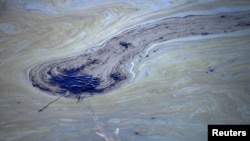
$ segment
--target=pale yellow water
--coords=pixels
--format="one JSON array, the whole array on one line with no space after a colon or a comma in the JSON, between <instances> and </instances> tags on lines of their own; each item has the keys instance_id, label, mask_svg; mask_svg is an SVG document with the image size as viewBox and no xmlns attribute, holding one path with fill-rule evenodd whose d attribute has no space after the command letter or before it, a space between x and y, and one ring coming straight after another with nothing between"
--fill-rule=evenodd
<instances>
[{"instance_id":1,"label":"pale yellow water","mask_svg":"<svg viewBox=\"0 0 250 141\"><path fill-rule=\"evenodd\" d=\"M87 101L90 102L95 112L107 126L107 130L114 131L116 127L120 129L119 136L123 141L182 140L198 141L207 140L207 124L250 124L250 28L227 33L214 34L203 36L198 35L178 38L158 43L153 43L147 50L150 56L142 59L135 58L128 66L132 78L120 87L106 94L88 98L78 103L76 100L63 98L52 104L42 112L36 112L57 97L49 95L32 86L29 77L29 72L32 67L43 62L50 62L70 56L76 56L84 52L84 50L101 44L125 30L142 24L154 22L164 18L179 17L190 15L206 15L250 10L250 2L246 0L231 1L217 0L204 1L200 0L130 1L106 1L98 0L94 1L44 0L36 1L26 0L0 1L0 113L0 140L12 141L21 140L53 141L72 140L101 141L105 140L94 132L99 131L93 120ZM211 73L209 67L215 68Z\"/></svg>"}]
</instances>

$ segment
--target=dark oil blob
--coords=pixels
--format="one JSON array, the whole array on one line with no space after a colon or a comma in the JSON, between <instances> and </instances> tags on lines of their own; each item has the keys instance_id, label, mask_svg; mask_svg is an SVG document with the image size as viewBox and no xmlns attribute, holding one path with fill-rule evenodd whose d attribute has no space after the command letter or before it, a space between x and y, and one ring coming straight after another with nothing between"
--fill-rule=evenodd
<instances>
[{"instance_id":1,"label":"dark oil blob","mask_svg":"<svg viewBox=\"0 0 250 141\"><path fill-rule=\"evenodd\" d=\"M79 74L77 73L81 70L78 68L74 68L72 69L62 71L65 73L54 76L53 75L50 79L50 84L59 86L63 91L61 92L65 92L68 91L72 94L74 95L78 95L84 92L93 93L101 92L104 89L97 89L96 87L100 85L100 78L94 77L90 75L86 74Z\"/></svg>"},{"instance_id":2,"label":"dark oil blob","mask_svg":"<svg viewBox=\"0 0 250 141\"><path fill-rule=\"evenodd\" d=\"M121 41L120 43L119 41L119 44L127 49L130 45L131 45L133 44L129 43Z\"/></svg>"},{"instance_id":3,"label":"dark oil blob","mask_svg":"<svg viewBox=\"0 0 250 141\"><path fill-rule=\"evenodd\" d=\"M116 81L120 81L124 79L124 77L118 72L110 74L110 77L114 79Z\"/></svg>"}]
</instances>

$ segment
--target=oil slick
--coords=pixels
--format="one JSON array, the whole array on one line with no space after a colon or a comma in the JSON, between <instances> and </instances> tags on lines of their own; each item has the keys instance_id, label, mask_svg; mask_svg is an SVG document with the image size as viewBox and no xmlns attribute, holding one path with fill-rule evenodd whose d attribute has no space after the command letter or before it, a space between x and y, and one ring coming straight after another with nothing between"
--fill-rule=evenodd
<instances>
[{"instance_id":1,"label":"oil slick","mask_svg":"<svg viewBox=\"0 0 250 141\"><path fill-rule=\"evenodd\" d=\"M41 90L53 95L62 95L67 98L75 98L79 101L84 98L95 95L108 93L110 91L117 88L133 77L133 74L129 72L129 68L127 66L132 63L134 59L150 47L154 43L162 42L174 39L191 36L207 36L211 34L220 34L234 32L234 31L248 29L250 26L250 11L246 11L242 12L226 13L211 15L191 15L183 17L178 17L168 18L151 23L126 30L108 40L103 44L98 47L97 51L92 48L83 51L80 55L56 60L57 61L50 61L39 64L30 69L29 78L33 86L38 88ZM68 91L70 92L68 95L64 94ZM157 53L155 49L154 53Z\"/></svg>"}]
</instances>

